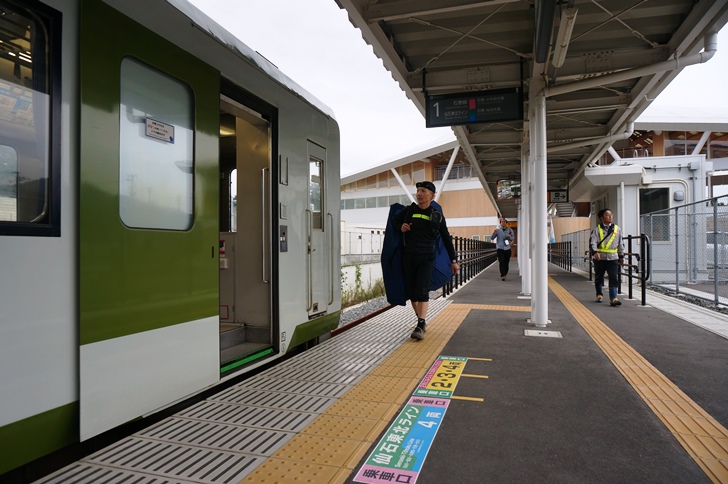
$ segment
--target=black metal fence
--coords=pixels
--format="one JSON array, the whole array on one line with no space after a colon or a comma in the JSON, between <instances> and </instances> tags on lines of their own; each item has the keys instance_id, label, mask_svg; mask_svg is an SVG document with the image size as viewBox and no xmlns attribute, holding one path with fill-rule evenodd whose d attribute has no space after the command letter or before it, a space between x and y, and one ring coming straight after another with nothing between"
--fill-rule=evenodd
<instances>
[{"instance_id":1,"label":"black metal fence","mask_svg":"<svg viewBox=\"0 0 728 484\"><path fill-rule=\"evenodd\" d=\"M497 252L495 243L459 237L453 237L453 243L457 256L458 263L460 266L460 272L451 278L449 282L444 285L442 289L443 298L451 293L460 286L477 275L497 259Z\"/></svg>"},{"instance_id":2,"label":"black metal fence","mask_svg":"<svg viewBox=\"0 0 728 484\"><path fill-rule=\"evenodd\" d=\"M556 242L548 244L548 261L553 264L557 265L557 266L570 272L572 271L572 253L571 255L572 243L569 241L565 242Z\"/></svg>"}]
</instances>

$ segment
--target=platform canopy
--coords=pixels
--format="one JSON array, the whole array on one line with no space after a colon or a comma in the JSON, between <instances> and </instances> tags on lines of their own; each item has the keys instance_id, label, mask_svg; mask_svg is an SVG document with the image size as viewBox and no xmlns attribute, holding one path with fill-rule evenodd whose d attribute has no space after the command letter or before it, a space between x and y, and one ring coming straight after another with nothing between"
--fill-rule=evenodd
<instances>
[{"instance_id":1,"label":"platform canopy","mask_svg":"<svg viewBox=\"0 0 728 484\"><path fill-rule=\"evenodd\" d=\"M579 181L587 164L599 159L629 127L685 66L679 61L702 51L707 34L717 33L728 20L728 0L337 0L397 82L430 123L454 123L453 130L482 183L504 217L517 217L517 199L498 199L498 182L504 179L516 184L521 177L521 156L528 147L528 102L533 78L546 82L546 103L547 178L548 190L565 190ZM522 114L513 112L514 97L523 93ZM630 70L635 77L617 76ZM670 68L652 73L653 67Z\"/></svg>"}]
</instances>

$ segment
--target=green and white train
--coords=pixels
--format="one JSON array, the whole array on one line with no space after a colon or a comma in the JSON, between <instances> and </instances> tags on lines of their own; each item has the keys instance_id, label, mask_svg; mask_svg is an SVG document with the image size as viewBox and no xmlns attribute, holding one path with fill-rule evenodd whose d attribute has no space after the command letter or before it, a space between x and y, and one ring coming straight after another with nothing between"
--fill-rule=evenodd
<instances>
[{"instance_id":1,"label":"green and white train","mask_svg":"<svg viewBox=\"0 0 728 484\"><path fill-rule=\"evenodd\" d=\"M326 336L338 324L340 312L339 129L332 112L261 57L184 0L0 0L0 389L0 476L66 447L154 413Z\"/></svg>"}]
</instances>

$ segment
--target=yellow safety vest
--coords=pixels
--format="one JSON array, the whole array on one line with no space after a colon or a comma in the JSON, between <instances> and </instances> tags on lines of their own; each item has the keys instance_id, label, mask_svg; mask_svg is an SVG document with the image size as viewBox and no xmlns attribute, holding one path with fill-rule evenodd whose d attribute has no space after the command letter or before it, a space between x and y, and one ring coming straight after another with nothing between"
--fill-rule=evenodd
<instances>
[{"instance_id":1,"label":"yellow safety vest","mask_svg":"<svg viewBox=\"0 0 728 484\"><path fill-rule=\"evenodd\" d=\"M414 213L416 214L412 214L412 218L421 218L428 221L430 220L430 216L424 214Z\"/></svg>"},{"instance_id":2,"label":"yellow safety vest","mask_svg":"<svg viewBox=\"0 0 728 484\"><path fill-rule=\"evenodd\" d=\"M617 253L619 248L608 249L616 237L619 227L614 223L614 229L612 234L608 241L600 243L597 247L597 252L606 253ZM598 227L599 240L603 240L605 238L603 229L602 224L599 224Z\"/></svg>"}]
</instances>

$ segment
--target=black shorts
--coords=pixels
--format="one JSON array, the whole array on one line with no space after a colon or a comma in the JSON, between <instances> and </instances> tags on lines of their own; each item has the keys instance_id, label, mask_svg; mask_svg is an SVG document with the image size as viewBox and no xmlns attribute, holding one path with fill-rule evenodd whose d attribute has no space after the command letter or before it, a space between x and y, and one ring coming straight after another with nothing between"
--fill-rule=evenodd
<instances>
[{"instance_id":1,"label":"black shorts","mask_svg":"<svg viewBox=\"0 0 728 484\"><path fill-rule=\"evenodd\" d=\"M429 284L431 279L435 261L435 252L422 254L405 252L403 255L404 275L405 290L409 299L413 302L425 302L429 300Z\"/></svg>"}]
</instances>

